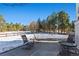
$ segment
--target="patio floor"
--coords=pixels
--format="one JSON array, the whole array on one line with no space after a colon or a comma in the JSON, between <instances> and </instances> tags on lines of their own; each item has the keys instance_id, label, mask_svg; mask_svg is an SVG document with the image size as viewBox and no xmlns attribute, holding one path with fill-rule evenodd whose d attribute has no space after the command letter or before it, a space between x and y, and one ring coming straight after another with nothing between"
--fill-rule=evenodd
<instances>
[{"instance_id":1,"label":"patio floor","mask_svg":"<svg viewBox=\"0 0 79 59\"><path fill-rule=\"evenodd\" d=\"M23 46L19 47L14 49L1 54L0 55L1 56L56 56L59 52L59 47L60 47L58 43L54 42L56 43L52 42L54 43L48 42L38 42L40 43L36 42L34 45L34 47L30 50L24 49Z\"/></svg>"}]
</instances>

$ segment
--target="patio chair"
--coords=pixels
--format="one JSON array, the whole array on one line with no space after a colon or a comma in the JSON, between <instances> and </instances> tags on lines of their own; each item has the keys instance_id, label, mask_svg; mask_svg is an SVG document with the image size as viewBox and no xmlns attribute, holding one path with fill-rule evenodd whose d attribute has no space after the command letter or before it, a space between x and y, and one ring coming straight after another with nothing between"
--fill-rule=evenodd
<instances>
[{"instance_id":1,"label":"patio chair","mask_svg":"<svg viewBox=\"0 0 79 59\"><path fill-rule=\"evenodd\" d=\"M74 39L75 35L73 34L69 34L67 41L69 43L75 43L75 37Z\"/></svg>"},{"instance_id":2,"label":"patio chair","mask_svg":"<svg viewBox=\"0 0 79 59\"><path fill-rule=\"evenodd\" d=\"M22 35L21 37L22 37L24 43L23 48L25 49L29 49L29 50L34 46L34 42L29 42L27 39L26 35Z\"/></svg>"},{"instance_id":3,"label":"patio chair","mask_svg":"<svg viewBox=\"0 0 79 59\"><path fill-rule=\"evenodd\" d=\"M60 45L60 51L61 55L79 55L79 50L77 49L77 45L75 43L74 35L70 34L69 35L69 36L67 40L68 41L61 42Z\"/></svg>"},{"instance_id":4,"label":"patio chair","mask_svg":"<svg viewBox=\"0 0 79 59\"><path fill-rule=\"evenodd\" d=\"M21 37L22 37L24 44L28 42L26 35L22 35Z\"/></svg>"}]
</instances>

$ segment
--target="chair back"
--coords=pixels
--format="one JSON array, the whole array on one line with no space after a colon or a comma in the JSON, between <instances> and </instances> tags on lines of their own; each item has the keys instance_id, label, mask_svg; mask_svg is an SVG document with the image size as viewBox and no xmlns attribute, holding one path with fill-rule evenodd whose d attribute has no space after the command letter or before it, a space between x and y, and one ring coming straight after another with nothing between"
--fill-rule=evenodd
<instances>
[{"instance_id":1,"label":"chair back","mask_svg":"<svg viewBox=\"0 0 79 59\"><path fill-rule=\"evenodd\" d=\"M71 34L69 34L67 41L69 43L75 43L75 38L74 40L75 35Z\"/></svg>"},{"instance_id":2,"label":"chair back","mask_svg":"<svg viewBox=\"0 0 79 59\"><path fill-rule=\"evenodd\" d=\"M22 37L24 43L28 42L26 35L22 35L21 37Z\"/></svg>"}]
</instances>

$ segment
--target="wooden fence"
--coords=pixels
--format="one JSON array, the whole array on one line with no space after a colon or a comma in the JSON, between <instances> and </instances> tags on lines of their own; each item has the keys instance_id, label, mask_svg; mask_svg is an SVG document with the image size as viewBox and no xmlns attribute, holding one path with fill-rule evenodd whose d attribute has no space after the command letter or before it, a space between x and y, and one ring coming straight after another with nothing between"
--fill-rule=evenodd
<instances>
[{"instance_id":1,"label":"wooden fence","mask_svg":"<svg viewBox=\"0 0 79 59\"><path fill-rule=\"evenodd\" d=\"M9 32L0 32L0 37L5 37L12 36L16 36L20 35L25 34L30 31L11 31Z\"/></svg>"}]
</instances>

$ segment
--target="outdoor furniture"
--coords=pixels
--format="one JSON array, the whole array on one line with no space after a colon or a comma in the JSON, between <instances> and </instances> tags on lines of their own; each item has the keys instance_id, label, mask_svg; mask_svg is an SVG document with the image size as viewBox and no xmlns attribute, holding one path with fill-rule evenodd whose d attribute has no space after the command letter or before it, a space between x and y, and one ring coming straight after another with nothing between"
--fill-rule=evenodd
<instances>
[{"instance_id":1,"label":"outdoor furniture","mask_svg":"<svg viewBox=\"0 0 79 59\"><path fill-rule=\"evenodd\" d=\"M34 46L34 42L29 42L27 39L26 35L22 35L22 38L24 42L23 48L26 49L30 49Z\"/></svg>"},{"instance_id":2,"label":"outdoor furniture","mask_svg":"<svg viewBox=\"0 0 79 59\"><path fill-rule=\"evenodd\" d=\"M33 42L30 42L24 45L23 46L24 49L28 49L29 50L33 48L34 44Z\"/></svg>"},{"instance_id":3,"label":"outdoor furniture","mask_svg":"<svg viewBox=\"0 0 79 59\"><path fill-rule=\"evenodd\" d=\"M22 37L24 43L28 42L26 35L22 35L21 37Z\"/></svg>"},{"instance_id":4,"label":"outdoor furniture","mask_svg":"<svg viewBox=\"0 0 79 59\"><path fill-rule=\"evenodd\" d=\"M73 48L76 48L77 46L77 45L73 43L63 42L61 44L62 50L69 50Z\"/></svg>"},{"instance_id":5,"label":"outdoor furniture","mask_svg":"<svg viewBox=\"0 0 79 59\"><path fill-rule=\"evenodd\" d=\"M74 39L75 35L73 34L69 34L67 41L69 43L75 43L75 37Z\"/></svg>"},{"instance_id":6,"label":"outdoor furniture","mask_svg":"<svg viewBox=\"0 0 79 59\"><path fill-rule=\"evenodd\" d=\"M79 53L79 51L76 47L78 46L74 43L62 42L61 45L61 50L60 51L62 55L69 55L67 56L72 55L78 55Z\"/></svg>"},{"instance_id":7,"label":"outdoor furniture","mask_svg":"<svg viewBox=\"0 0 79 59\"><path fill-rule=\"evenodd\" d=\"M77 45L75 44L74 35L73 34L69 34L69 36L67 40L68 41L64 41L60 42L60 55L68 55L66 56L73 55L79 55L79 50L77 49Z\"/></svg>"}]
</instances>

